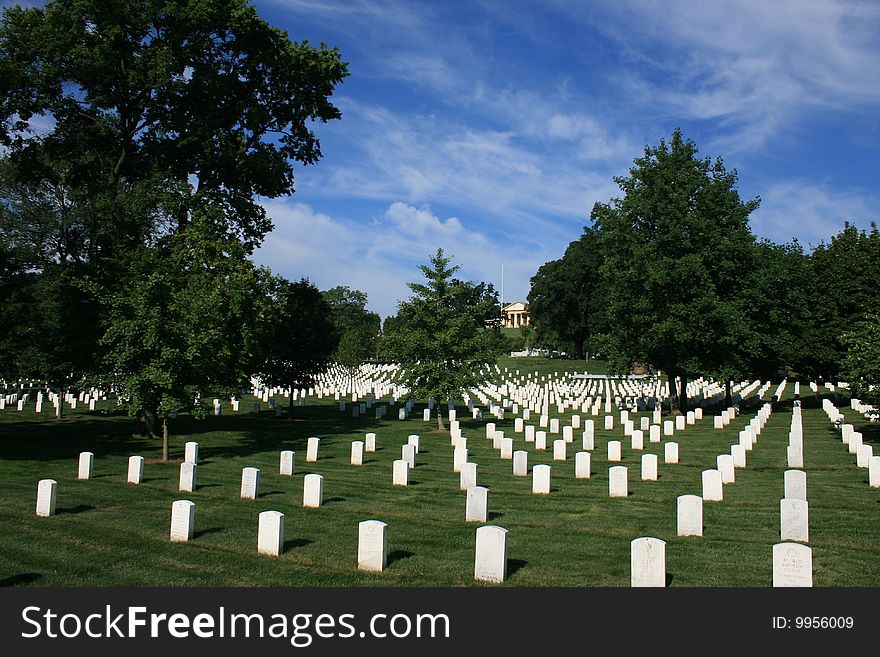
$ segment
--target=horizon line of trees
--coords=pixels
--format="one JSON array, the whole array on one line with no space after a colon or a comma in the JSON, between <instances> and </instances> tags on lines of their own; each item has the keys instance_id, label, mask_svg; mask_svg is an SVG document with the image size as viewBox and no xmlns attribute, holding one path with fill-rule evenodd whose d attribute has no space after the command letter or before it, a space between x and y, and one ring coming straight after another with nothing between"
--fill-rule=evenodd
<instances>
[{"instance_id":1,"label":"horizon line of trees","mask_svg":"<svg viewBox=\"0 0 880 657\"><path fill-rule=\"evenodd\" d=\"M877 353L878 307L880 291L880 232L874 222L867 232L845 222L842 231L807 255L797 240L781 245L755 237L747 221L761 199L741 200L736 189L737 171L727 171L722 160L699 157L696 145L676 130L670 140L645 149L627 175L614 178L624 195L605 203L596 203L581 237L569 244L562 258L543 264L532 279L528 299L535 329L530 338L539 345L563 350L583 358L587 352L603 354L614 371L625 372L637 367L663 371L680 381L677 404L684 411L686 381L703 375L728 383L750 377L769 378L793 375L828 381L848 380L862 399L880 401L880 366L865 355Z\"/></svg>"}]
</instances>

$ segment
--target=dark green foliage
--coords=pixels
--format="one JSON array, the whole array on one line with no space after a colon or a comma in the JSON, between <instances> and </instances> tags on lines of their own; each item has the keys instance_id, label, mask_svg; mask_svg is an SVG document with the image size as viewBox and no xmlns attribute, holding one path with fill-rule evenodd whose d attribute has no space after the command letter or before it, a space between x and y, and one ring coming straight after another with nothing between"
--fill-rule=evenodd
<instances>
[{"instance_id":1,"label":"dark green foliage","mask_svg":"<svg viewBox=\"0 0 880 657\"><path fill-rule=\"evenodd\" d=\"M844 229L827 244L823 243L816 247L810 257L811 275L809 294L809 302L812 313L809 344L805 354L804 371L813 376L833 380L839 376L847 348L841 336L850 331L880 304L880 231L874 223L869 232L859 230L849 223L845 223Z\"/></svg>"},{"instance_id":2,"label":"dark green foliage","mask_svg":"<svg viewBox=\"0 0 880 657\"><path fill-rule=\"evenodd\" d=\"M497 328L486 326L486 321L498 317L498 301L491 286L478 285L452 278L459 266L449 267L451 259L444 256L443 250L439 249L430 260L431 266L419 266L428 281L424 284L408 283L414 295L407 301L400 303L398 317L389 328L386 320L386 346L389 357L401 364L405 374L405 383L415 398L432 397L440 403L460 398L464 390L476 386L484 380L483 368L496 359L505 345ZM438 406L438 428L443 431L442 414Z\"/></svg>"},{"instance_id":3,"label":"dark green foliage","mask_svg":"<svg viewBox=\"0 0 880 657\"><path fill-rule=\"evenodd\" d=\"M381 321L378 315L366 309L367 297L365 293L341 285L324 292L324 298L331 309L331 316L339 341L333 356L333 360L352 371L369 359L375 356Z\"/></svg>"},{"instance_id":4,"label":"dark green foliage","mask_svg":"<svg viewBox=\"0 0 880 657\"><path fill-rule=\"evenodd\" d=\"M845 332L841 337L841 342L846 352L841 364L841 377L851 385L852 396L876 407L880 405L880 314L870 312L860 321L853 324L851 329Z\"/></svg>"},{"instance_id":5,"label":"dark green foliage","mask_svg":"<svg viewBox=\"0 0 880 657\"><path fill-rule=\"evenodd\" d=\"M158 433L157 421L179 411L203 412L202 399L209 396L227 397L238 393L246 382L254 344L255 319L258 309L258 274L237 240L220 241L196 219L187 229L151 248L143 248L131 255L130 266L117 290L108 292L105 333L102 342L107 351L106 366L126 409L132 415L144 415L149 433Z\"/></svg>"},{"instance_id":6,"label":"dark green foliage","mask_svg":"<svg viewBox=\"0 0 880 657\"><path fill-rule=\"evenodd\" d=\"M675 131L669 144L663 139L657 148L646 148L644 156L636 159L629 176L615 178L624 197L594 205L591 217L600 232L604 258L601 274L608 280L608 328L603 341L606 353L620 372L640 363L681 378L682 391L688 378L723 368L727 355L718 345L739 340L743 330L739 292L744 263L749 263L755 240L748 226L748 215L759 205L757 200L742 202L736 190L737 174L726 170L721 160L700 159L695 144ZM683 395L678 404L683 411Z\"/></svg>"},{"instance_id":7,"label":"dark green foliage","mask_svg":"<svg viewBox=\"0 0 880 657\"><path fill-rule=\"evenodd\" d=\"M332 317L332 309L318 289L305 278L295 283L280 277L271 277L268 282L259 331L259 361L256 368L256 373L265 385L299 388L311 386L315 376L327 368L338 345L339 339ZM293 395L289 399L291 411L293 406Z\"/></svg>"},{"instance_id":8,"label":"dark green foliage","mask_svg":"<svg viewBox=\"0 0 880 657\"><path fill-rule=\"evenodd\" d=\"M582 358L592 336L607 329L606 301L608 281L599 274L604 257L599 232L594 228L587 227L580 239L569 244L562 259L549 262L542 266L531 280L531 288L528 296L529 308L539 343L549 347L571 352L578 358Z\"/></svg>"}]
</instances>

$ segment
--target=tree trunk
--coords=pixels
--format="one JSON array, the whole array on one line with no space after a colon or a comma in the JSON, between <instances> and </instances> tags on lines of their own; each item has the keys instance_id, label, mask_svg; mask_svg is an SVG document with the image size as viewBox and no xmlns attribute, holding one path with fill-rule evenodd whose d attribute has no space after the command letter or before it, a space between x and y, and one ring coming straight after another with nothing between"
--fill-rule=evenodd
<instances>
[{"instance_id":1,"label":"tree trunk","mask_svg":"<svg viewBox=\"0 0 880 657\"><path fill-rule=\"evenodd\" d=\"M683 374L680 377L679 407L679 409L682 414L686 414L688 410L688 400L686 391L687 381L687 376Z\"/></svg>"},{"instance_id":2,"label":"tree trunk","mask_svg":"<svg viewBox=\"0 0 880 657\"><path fill-rule=\"evenodd\" d=\"M584 359L584 344L586 336L579 334L575 337L575 354L578 359Z\"/></svg>"},{"instance_id":3,"label":"tree trunk","mask_svg":"<svg viewBox=\"0 0 880 657\"><path fill-rule=\"evenodd\" d=\"M150 437L157 437L161 435L159 429L159 424L158 411L153 409L144 409L143 413L147 434Z\"/></svg>"},{"instance_id":4,"label":"tree trunk","mask_svg":"<svg viewBox=\"0 0 880 657\"><path fill-rule=\"evenodd\" d=\"M732 405L732 400L731 381L727 380L725 384L725 400L726 408L730 408Z\"/></svg>"},{"instance_id":5,"label":"tree trunk","mask_svg":"<svg viewBox=\"0 0 880 657\"><path fill-rule=\"evenodd\" d=\"M292 420L294 416L294 401L293 388L291 385L289 396L288 415L288 419Z\"/></svg>"},{"instance_id":6,"label":"tree trunk","mask_svg":"<svg viewBox=\"0 0 880 657\"><path fill-rule=\"evenodd\" d=\"M441 409L441 408L438 404L437 409L437 428L438 432L445 433L447 432L444 424Z\"/></svg>"},{"instance_id":7,"label":"tree trunk","mask_svg":"<svg viewBox=\"0 0 880 657\"><path fill-rule=\"evenodd\" d=\"M167 462L168 458L168 454L169 434L168 429L167 418L163 418L162 425L163 453L162 458L163 462Z\"/></svg>"}]
</instances>

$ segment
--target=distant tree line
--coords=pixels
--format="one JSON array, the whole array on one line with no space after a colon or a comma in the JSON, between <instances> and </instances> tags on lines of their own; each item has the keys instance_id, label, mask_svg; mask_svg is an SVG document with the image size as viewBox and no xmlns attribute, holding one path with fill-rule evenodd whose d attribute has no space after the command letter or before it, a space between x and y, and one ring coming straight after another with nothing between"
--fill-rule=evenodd
<instances>
[{"instance_id":1,"label":"distant tree line","mask_svg":"<svg viewBox=\"0 0 880 657\"><path fill-rule=\"evenodd\" d=\"M680 378L678 406L684 407L683 387L693 377L706 376L729 382L752 377L775 378L792 375L823 381L850 381L865 400L880 398L878 367L878 309L880 305L880 234L875 223L868 232L846 223L840 233L807 254L797 241L780 245L756 238L748 225L749 214L759 206L759 199L743 201L736 190L737 173L726 170L721 159L699 158L696 145L676 130L669 141L647 149L626 175L615 179L623 196L595 205L583 235L567 247L562 258L542 265L532 280L528 298L537 342L583 357L586 352L601 353L618 372L641 366Z\"/></svg>"}]
</instances>

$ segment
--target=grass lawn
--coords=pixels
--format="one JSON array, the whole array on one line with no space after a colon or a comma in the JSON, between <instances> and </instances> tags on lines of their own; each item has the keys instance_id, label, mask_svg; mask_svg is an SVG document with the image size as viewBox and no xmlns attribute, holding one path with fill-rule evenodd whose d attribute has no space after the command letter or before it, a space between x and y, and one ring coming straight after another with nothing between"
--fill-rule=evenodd
<instances>
[{"instance_id":1,"label":"grass lawn","mask_svg":"<svg viewBox=\"0 0 880 657\"><path fill-rule=\"evenodd\" d=\"M7 408L0 416L0 584L50 586L472 586L476 523L465 523L465 495L453 470L449 434L435 434L435 422L423 423L419 405L410 420L352 418L330 398L296 408L296 419L276 418L273 412L228 414L199 421L183 416L172 424L172 463L159 463L161 444L131 434L136 427L132 419L111 413L68 412L63 420ZM744 412L723 430L713 430L711 414L672 439L680 443L680 464L663 465L663 444L645 442L645 451L633 451L619 426L606 433L598 417L591 479L574 479L574 453L580 449L581 431L576 431L565 462L552 461L552 438L547 452L537 452L513 431L513 417L495 424L515 439L515 449L529 450L529 467L545 462L553 467L550 496L531 495L531 478L513 478L511 461L501 460L485 436L484 423L471 420L461 405L458 410L472 459L478 463L478 483L489 488L490 523L508 528L508 586L629 586L630 541L644 535L666 540L668 583L672 586L770 586L773 544L779 542L780 507L791 413L790 384L749 457L747 469L736 469L736 483L724 486L724 502L704 503L704 537L676 537L676 497L701 493L701 470L715 467L715 456L727 452L756 409ZM859 469L813 397L804 400L804 445L815 586L880 586L880 490L867 486L867 469ZM358 521L376 518L388 523L389 568L381 574L361 573L356 568ZM278 558L257 555L257 514L270 508L285 513L285 552ZM629 470L629 499L608 497L607 440L623 440L623 463ZM168 541L171 504L179 498L196 503L195 537L188 544ZM392 464L413 432L422 439L409 487L392 487ZM186 440L199 441L198 489L192 493L177 492L179 466ZM45 518L34 515L37 482L45 477L58 481L57 516ZM501 365L520 372L584 370L583 362L505 359ZM312 472L324 475L324 507L302 508L303 475ZM248 466L261 468L260 496L256 501L239 499L241 469ZM378 448L360 468L349 464L350 444L376 431ZM639 481L640 454L659 454L659 482ZM127 458L138 453L147 459L141 485L126 484ZM77 481L77 454L87 450L96 454L92 480ZM278 475L280 450L296 450L296 473L292 478ZM321 437L319 462L305 463L307 437ZM880 451L877 425L863 428L864 439ZM845 407L846 420L861 425L860 416ZM254 399L244 398L240 408L250 409Z\"/></svg>"}]
</instances>

